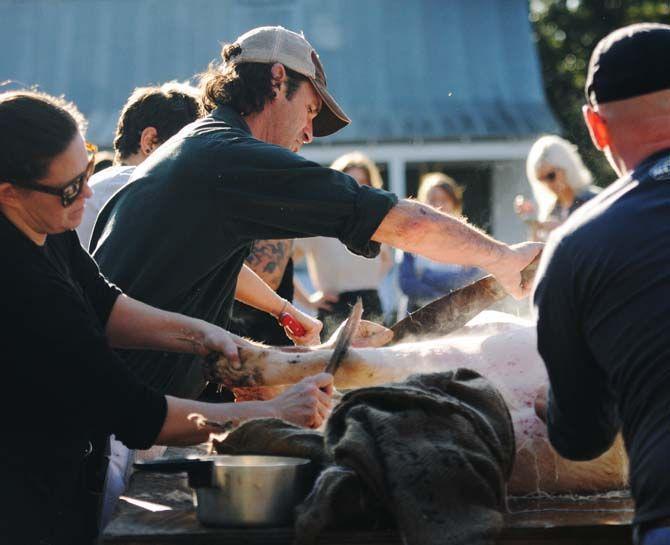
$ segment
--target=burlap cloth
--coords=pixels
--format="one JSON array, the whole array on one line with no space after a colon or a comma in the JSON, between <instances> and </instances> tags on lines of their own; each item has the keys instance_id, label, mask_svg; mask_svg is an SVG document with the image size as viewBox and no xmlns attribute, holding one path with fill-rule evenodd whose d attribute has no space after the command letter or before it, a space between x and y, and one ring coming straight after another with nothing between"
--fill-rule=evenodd
<instances>
[{"instance_id":1,"label":"burlap cloth","mask_svg":"<svg viewBox=\"0 0 670 545\"><path fill-rule=\"evenodd\" d=\"M466 545L492 544L502 528L506 481L512 469L515 449L512 423L504 400L488 380L468 368L449 372L412 376L406 382L356 390L345 395L330 417L325 433L298 428L280 420L264 419L247 422L215 446L221 454L268 454L307 457L320 464L322 470L309 496L296 510L296 543L303 545L315 543L320 532L328 527L337 529L396 527L405 543L412 545L462 544Z\"/></svg>"}]
</instances>

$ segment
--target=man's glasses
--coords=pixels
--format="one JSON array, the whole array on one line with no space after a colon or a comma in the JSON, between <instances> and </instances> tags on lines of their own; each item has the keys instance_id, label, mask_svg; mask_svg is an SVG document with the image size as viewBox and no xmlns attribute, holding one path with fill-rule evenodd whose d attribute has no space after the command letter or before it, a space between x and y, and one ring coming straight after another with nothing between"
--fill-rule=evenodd
<instances>
[{"instance_id":1,"label":"man's glasses","mask_svg":"<svg viewBox=\"0 0 670 545\"><path fill-rule=\"evenodd\" d=\"M48 186L34 182L18 182L14 181L10 182L14 185L31 190L58 196L60 197L63 207L68 207L73 204L81 192L85 184L93 173L95 165L95 155L98 150L94 144L86 142L85 146L88 153L89 159L88 165L84 171L76 177L59 188Z\"/></svg>"}]
</instances>

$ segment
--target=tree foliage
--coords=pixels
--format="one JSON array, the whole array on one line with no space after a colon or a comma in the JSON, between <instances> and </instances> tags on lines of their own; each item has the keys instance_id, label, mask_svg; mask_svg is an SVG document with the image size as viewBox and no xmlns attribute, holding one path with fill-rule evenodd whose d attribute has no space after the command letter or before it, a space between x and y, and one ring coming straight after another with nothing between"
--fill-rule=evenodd
<instances>
[{"instance_id":1,"label":"tree foliage","mask_svg":"<svg viewBox=\"0 0 670 545\"><path fill-rule=\"evenodd\" d=\"M599 185L606 185L613 180L614 174L602 156L593 146L583 121L581 107L585 102L584 86L589 59L592 51L600 39L619 27L638 22L657 22L670 23L670 0L531 0L530 13L541 61L545 90L550 104L564 131L563 136L576 144Z\"/></svg>"}]
</instances>

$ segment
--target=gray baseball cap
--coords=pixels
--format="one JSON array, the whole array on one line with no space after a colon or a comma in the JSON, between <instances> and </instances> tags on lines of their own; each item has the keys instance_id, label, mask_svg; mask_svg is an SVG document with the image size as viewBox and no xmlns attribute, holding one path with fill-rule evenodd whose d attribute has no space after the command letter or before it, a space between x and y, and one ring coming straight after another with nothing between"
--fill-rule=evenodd
<instances>
[{"instance_id":1,"label":"gray baseball cap","mask_svg":"<svg viewBox=\"0 0 670 545\"><path fill-rule=\"evenodd\" d=\"M308 78L323 101L323 107L313 122L314 136L318 137L332 134L349 124L350 120L328 91L324 69L315 50L303 36L279 26L268 26L255 28L245 33L236 39L234 43L240 46L241 52L228 62L235 64L255 62L256 63L281 63L286 67Z\"/></svg>"}]
</instances>

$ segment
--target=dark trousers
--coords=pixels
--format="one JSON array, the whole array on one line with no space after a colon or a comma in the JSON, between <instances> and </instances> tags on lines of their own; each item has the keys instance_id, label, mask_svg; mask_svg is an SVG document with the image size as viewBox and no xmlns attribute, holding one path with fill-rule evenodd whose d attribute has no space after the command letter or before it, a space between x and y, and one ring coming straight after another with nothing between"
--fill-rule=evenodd
<instances>
[{"instance_id":1,"label":"dark trousers","mask_svg":"<svg viewBox=\"0 0 670 545\"><path fill-rule=\"evenodd\" d=\"M339 293L339 302L332 304L332 311L319 310L317 318L322 321L324 325L321 335L322 341L327 341L340 324L347 318L358 297L361 297L364 309L363 315L363 319L379 323L383 323L383 311L380 298L377 290L360 290Z\"/></svg>"},{"instance_id":2,"label":"dark trousers","mask_svg":"<svg viewBox=\"0 0 670 545\"><path fill-rule=\"evenodd\" d=\"M635 528L634 535L634 545L670 545L670 526L647 529L639 526Z\"/></svg>"}]
</instances>

